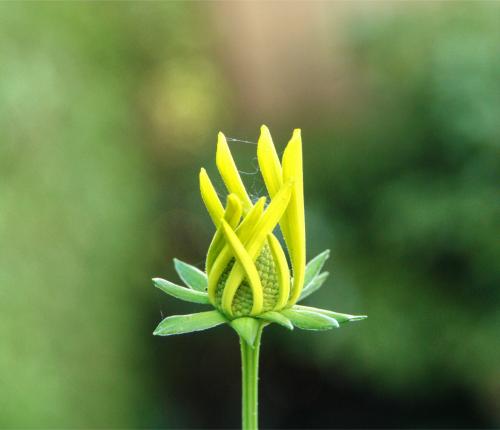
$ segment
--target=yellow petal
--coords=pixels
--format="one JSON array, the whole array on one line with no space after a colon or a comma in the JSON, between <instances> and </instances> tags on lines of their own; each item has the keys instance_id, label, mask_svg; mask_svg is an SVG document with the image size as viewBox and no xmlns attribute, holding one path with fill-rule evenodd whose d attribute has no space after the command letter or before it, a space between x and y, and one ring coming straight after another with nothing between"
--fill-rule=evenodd
<instances>
[{"instance_id":1,"label":"yellow petal","mask_svg":"<svg viewBox=\"0 0 500 430\"><path fill-rule=\"evenodd\" d=\"M268 128L264 124L261 128L261 134L258 142L257 151L258 162L260 170L270 197L273 197L280 189L283 183L282 167L280 163L279 159ZM280 227L284 237L286 238L289 236L288 231L288 225L285 214L280 222Z\"/></svg>"},{"instance_id":2,"label":"yellow petal","mask_svg":"<svg viewBox=\"0 0 500 430\"><path fill-rule=\"evenodd\" d=\"M268 128L264 124L261 128L261 133L258 141L257 152L259 167L269 194L271 198L278 192L281 187L283 182L282 175L282 170L280 162Z\"/></svg>"},{"instance_id":3,"label":"yellow petal","mask_svg":"<svg viewBox=\"0 0 500 430\"><path fill-rule=\"evenodd\" d=\"M233 256L228 244L225 244L223 248L218 255L215 260L208 275L208 286L207 290L210 301L215 306L216 304L215 295L218 283L221 276ZM236 230L236 233L241 242L245 242L248 240L256 224L262 215L266 199L262 196L246 215Z\"/></svg>"},{"instance_id":4,"label":"yellow petal","mask_svg":"<svg viewBox=\"0 0 500 430\"><path fill-rule=\"evenodd\" d=\"M224 217L224 220L234 229L236 228L240 220L242 213L242 206L240 201L236 194L230 194L227 199L227 205Z\"/></svg>"},{"instance_id":5,"label":"yellow petal","mask_svg":"<svg viewBox=\"0 0 500 430\"><path fill-rule=\"evenodd\" d=\"M259 221L256 225L249 240L245 244L245 246L249 251L253 258L256 258L263 245L268 234L270 234L276 226L287 208L290 200L293 188L293 181L287 181L281 188L271 201L268 207Z\"/></svg>"},{"instance_id":6,"label":"yellow petal","mask_svg":"<svg viewBox=\"0 0 500 430\"><path fill-rule=\"evenodd\" d=\"M227 199L227 203L223 218L233 229L237 226L240 220L242 212L242 207L238 197L234 194L230 194ZM209 247L206 260L206 272L209 273L214 261L224 246L225 242L220 226L217 230Z\"/></svg>"},{"instance_id":7,"label":"yellow petal","mask_svg":"<svg viewBox=\"0 0 500 430\"><path fill-rule=\"evenodd\" d=\"M248 211L252 205L251 201L244 186L228 146L224 135L219 131L217 144L216 161L217 167L224 182L229 192L237 194L243 205L244 210Z\"/></svg>"},{"instance_id":8,"label":"yellow petal","mask_svg":"<svg viewBox=\"0 0 500 430\"><path fill-rule=\"evenodd\" d=\"M292 189L292 182L288 181L275 196L262 216L249 235L247 241L242 240L245 248L254 262L262 248L267 237L272 231L285 211L289 201ZM227 279L223 294L223 303L232 303L235 294L238 288L245 276L245 269L236 261Z\"/></svg>"},{"instance_id":9,"label":"yellow petal","mask_svg":"<svg viewBox=\"0 0 500 430\"><path fill-rule=\"evenodd\" d=\"M269 234L267 238L268 242L275 265L277 271L279 287L279 292L278 299L274 308L274 310L279 310L285 307L288 301L290 290L290 273L285 254L277 238L273 234Z\"/></svg>"},{"instance_id":10,"label":"yellow petal","mask_svg":"<svg viewBox=\"0 0 500 430\"><path fill-rule=\"evenodd\" d=\"M243 269L244 273L252 291L253 303L251 314L255 315L262 311L263 303L263 290L258 272L254 262L241 242L235 233L225 221L221 221L222 230L227 241L237 262ZM226 295L227 283L222 298L222 308L228 315L232 315L232 306L233 296Z\"/></svg>"},{"instance_id":11,"label":"yellow petal","mask_svg":"<svg viewBox=\"0 0 500 430\"><path fill-rule=\"evenodd\" d=\"M216 227L219 225L220 221L224 214L224 210L216 191L211 182L205 169L203 167L200 171L199 177L201 194L204 203L207 209L212 220Z\"/></svg>"},{"instance_id":12,"label":"yellow petal","mask_svg":"<svg viewBox=\"0 0 500 430\"><path fill-rule=\"evenodd\" d=\"M294 183L289 205L286 212L286 233L285 238L289 252L293 270L293 284L289 304L294 304L298 299L303 287L306 259L305 226L303 189L303 177L302 146L300 130L296 128L290 141L285 150L283 157L283 181L293 179Z\"/></svg>"},{"instance_id":13,"label":"yellow petal","mask_svg":"<svg viewBox=\"0 0 500 430\"><path fill-rule=\"evenodd\" d=\"M253 231L255 227L260 220L264 211L264 207L266 202L266 197L261 197L244 218L236 230L238 236L242 242L246 242L249 238Z\"/></svg>"}]
</instances>

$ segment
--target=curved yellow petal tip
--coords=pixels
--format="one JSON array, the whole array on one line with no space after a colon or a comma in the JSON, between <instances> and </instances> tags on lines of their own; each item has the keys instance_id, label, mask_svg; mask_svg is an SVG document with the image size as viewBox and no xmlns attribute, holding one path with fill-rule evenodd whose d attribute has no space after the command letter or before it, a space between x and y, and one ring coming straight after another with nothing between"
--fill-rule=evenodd
<instances>
[{"instance_id":1,"label":"curved yellow petal tip","mask_svg":"<svg viewBox=\"0 0 500 430\"><path fill-rule=\"evenodd\" d=\"M274 147L274 146L272 142L272 138L269 130L267 126L263 125L262 125L260 130L261 132L258 141L258 148L261 148L264 144L265 146L270 145Z\"/></svg>"},{"instance_id":2,"label":"curved yellow petal tip","mask_svg":"<svg viewBox=\"0 0 500 430\"><path fill-rule=\"evenodd\" d=\"M301 139L301 129L299 128L295 128L297 129L294 129L292 138L296 138Z\"/></svg>"},{"instance_id":3,"label":"curved yellow petal tip","mask_svg":"<svg viewBox=\"0 0 500 430\"><path fill-rule=\"evenodd\" d=\"M229 152L229 148L225 135L221 132L219 132L218 135L217 139L216 158L216 162L221 160L221 159L225 158L224 156Z\"/></svg>"},{"instance_id":4,"label":"curved yellow petal tip","mask_svg":"<svg viewBox=\"0 0 500 430\"><path fill-rule=\"evenodd\" d=\"M236 206L241 205L240 200L236 194L234 193L232 193L228 195L227 199L228 205L230 204L234 206Z\"/></svg>"},{"instance_id":5,"label":"curved yellow petal tip","mask_svg":"<svg viewBox=\"0 0 500 430\"><path fill-rule=\"evenodd\" d=\"M221 157L221 153L226 152L224 151L229 151L229 147L225 136L222 132L219 131L217 137L217 143L216 158Z\"/></svg>"},{"instance_id":6,"label":"curved yellow petal tip","mask_svg":"<svg viewBox=\"0 0 500 430\"><path fill-rule=\"evenodd\" d=\"M257 156L260 170L269 194L272 198L279 190L282 184L282 169L271 135L267 126L262 125L257 147Z\"/></svg>"},{"instance_id":7,"label":"curved yellow petal tip","mask_svg":"<svg viewBox=\"0 0 500 430\"><path fill-rule=\"evenodd\" d=\"M200 188L202 199L215 225L218 225L219 219L223 216L224 210L222 204L219 199L216 191L212 184L208 175L205 169L201 167L199 175Z\"/></svg>"},{"instance_id":8,"label":"curved yellow petal tip","mask_svg":"<svg viewBox=\"0 0 500 430\"><path fill-rule=\"evenodd\" d=\"M216 164L220 174L229 192L237 194L244 206L247 211L252 205L251 199L250 199L239 174L235 163L232 157L226 138L222 132L218 132L218 137L216 153Z\"/></svg>"}]
</instances>

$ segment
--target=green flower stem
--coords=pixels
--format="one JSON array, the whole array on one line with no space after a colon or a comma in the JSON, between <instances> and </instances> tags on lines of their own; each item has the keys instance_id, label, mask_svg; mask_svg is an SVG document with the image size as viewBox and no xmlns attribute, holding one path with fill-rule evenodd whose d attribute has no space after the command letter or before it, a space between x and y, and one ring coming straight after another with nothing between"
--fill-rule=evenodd
<instances>
[{"instance_id":1,"label":"green flower stem","mask_svg":"<svg viewBox=\"0 0 500 430\"><path fill-rule=\"evenodd\" d=\"M243 338L240 337L242 368L242 430L258 430L258 379L259 359L261 336L265 324L261 324L258 330L253 349Z\"/></svg>"}]
</instances>

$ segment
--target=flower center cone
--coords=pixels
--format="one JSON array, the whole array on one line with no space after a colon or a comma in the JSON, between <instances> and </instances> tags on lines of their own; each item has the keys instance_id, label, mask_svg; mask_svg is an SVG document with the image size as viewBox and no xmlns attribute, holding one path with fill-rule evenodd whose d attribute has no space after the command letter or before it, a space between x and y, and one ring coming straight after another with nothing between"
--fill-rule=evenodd
<instances>
[{"instance_id":1,"label":"flower center cone","mask_svg":"<svg viewBox=\"0 0 500 430\"><path fill-rule=\"evenodd\" d=\"M263 290L263 312L273 310L278 300L279 290L278 277L275 265L268 244L265 244L255 262L256 267L260 278ZM250 315L253 303L251 287L245 278L238 288L232 303L232 312L235 317ZM216 304L221 310L221 304L222 296L226 281L234 264L235 259L232 259L222 274L217 285L216 294Z\"/></svg>"}]
</instances>

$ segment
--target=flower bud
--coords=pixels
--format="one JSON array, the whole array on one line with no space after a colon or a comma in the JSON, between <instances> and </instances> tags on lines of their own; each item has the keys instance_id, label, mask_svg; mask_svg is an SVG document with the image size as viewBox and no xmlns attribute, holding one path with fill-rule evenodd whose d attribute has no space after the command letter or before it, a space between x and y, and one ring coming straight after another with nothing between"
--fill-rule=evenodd
<instances>
[{"instance_id":1,"label":"flower bud","mask_svg":"<svg viewBox=\"0 0 500 430\"><path fill-rule=\"evenodd\" d=\"M305 261L305 231L302 174L302 156L300 130L295 130L283 156L281 165L267 127L262 126L257 151L259 166L270 197L270 203L265 207L267 197L262 197L254 203L250 199L236 167L224 135L219 133L216 158L217 167L229 193L226 206L223 206L205 170L200 171L200 186L202 198L216 227L216 231L207 254L206 267L208 278L208 296L212 304L230 318L250 315L255 316L267 311L280 310L295 304L299 297L304 283ZM290 270L285 251L273 232L279 224L291 264Z\"/></svg>"}]
</instances>

